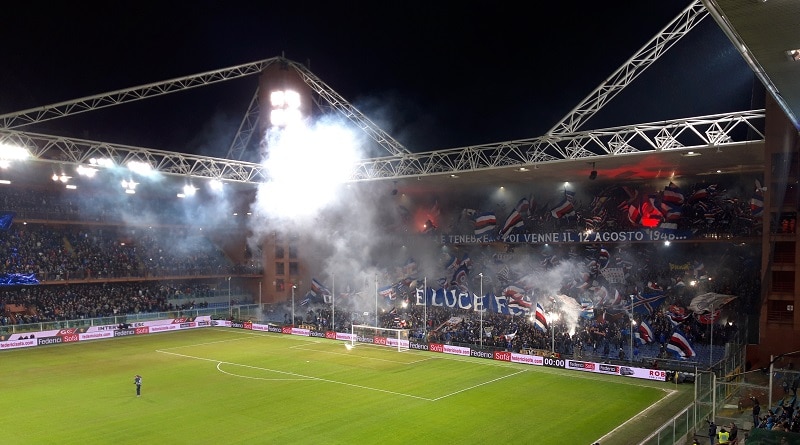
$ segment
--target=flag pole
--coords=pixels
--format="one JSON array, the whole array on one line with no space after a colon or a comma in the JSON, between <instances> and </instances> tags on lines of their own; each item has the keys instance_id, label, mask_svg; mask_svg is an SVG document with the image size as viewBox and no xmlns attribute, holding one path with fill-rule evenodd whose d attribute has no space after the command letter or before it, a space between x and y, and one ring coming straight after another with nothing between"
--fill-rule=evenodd
<instances>
[{"instance_id":1,"label":"flag pole","mask_svg":"<svg viewBox=\"0 0 800 445\"><path fill-rule=\"evenodd\" d=\"M424 311L423 332L423 338L426 342L427 340L427 277L424 277L424 290L423 294L424 298Z\"/></svg>"},{"instance_id":2,"label":"flag pole","mask_svg":"<svg viewBox=\"0 0 800 445\"><path fill-rule=\"evenodd\" d=\"M480 294L481 299L480 322L480 328L479 332L480 340L480 348L483 349L483 300L483 272L479 273L480 281Z\"/></svg>"},{"instance_id":3,"label":"flag pole","mask_svg":"<svg viewBox=\"0 0 800 445\"><path fill-rule=\"evenodd\" d=\"M629 328L630 332L630 354L629 359L632 363L633 357L633 330L634 322L633 313L634 295L631 295L631 305L630 324Z\"/></svg>"},{"instance_id":4,"label":"flag pole","mask_svg":"<svg viewBox=\"0 0 800 445\"><path fill-rule=\"evenodd\" d=\"M335 333L335 274L332 274L332 291L331 289L332 297L332 313L331 328Z\"/></svg>"},{"instance_id":5,"label":"flag pole","mask_svg":"<svg viewBox=\"0 0 800 445\"><path fill-rule=\"evenodd\" d=\"M378 327L378 293L379 295L378 286L378 277L376 273L375 280L376 289L375 298L375 327Z\"/></svg>"},{"instance_id":6,"label":"flag pole","mask_svg":"<svg viewBox=\"0 0 800 445\"><path fill-rule=\"evenodd\" d=\"M710 332L709 355L709 369L711 370L713 366L713 328L715 319L714 310L714 303L712 300L711 305L711 315Z\"/></svg>"}]
</instances>

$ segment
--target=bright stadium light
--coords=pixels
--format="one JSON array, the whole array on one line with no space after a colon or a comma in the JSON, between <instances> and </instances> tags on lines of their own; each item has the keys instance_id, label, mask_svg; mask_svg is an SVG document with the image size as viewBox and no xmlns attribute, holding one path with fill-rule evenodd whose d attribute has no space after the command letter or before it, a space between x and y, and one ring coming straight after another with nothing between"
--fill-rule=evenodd
<instances>
[{"instance_id":1,"label":"bright stadium light","mask_svg":"<svg viewBox=\"0 0 800 445\"><path fill-rule=\"evenodd\" d=\"M322 208L340 199L339 192L350 178L353 166L360 157L358 150L360 145L354 133L349 129L331 123L319 123L313 128L298 126L282 129L270 143L269 156L264 162L270 180L259 185L258 197L255 204L267 216L279 211L279 218L291 218L314 215Z\"/></svg>"},{"instance_id":2,"label":"bright stadium light","mask_svg":"<svg viewBox=\"0 0 800 445\"><path fill-rule=\"evenodd\" d=\"M152 167L149 163L140 161L131 161L127 163L127 168L133 172L143 175L148 175L153 171Z\"/></svg>"},{"instance_id":3,"label":"bright stadium light","mask_svg":"<svg viewBox=\"0 0 800 445\"><path fill-rule=\"evenodd\" d=\"M96 168L83 166L84 165L79 165L76 169L77 173L81 176L89 177L90 178L94 177L98 170Z\"/></svg>"},{"instance_id":4,"label":"bright stadium light","mask_svg":"<svg viewBox=\"0 0 800 445\"><path fill-rule=\"evenodd\" d=\"M218 179L212 179L209 183L209 187L214 191L222 191L224 185L223 182Z\"/></svg>"},{"instance_id":5,"label":"bright stadium light","mask_svg":"<svg viewBox=\"0 0 800 445\"><path fill-rule=\"evenodd\" d=\"M270 114L270 122L273 126L284 127L299 123L302 119L302 114L300 110L301 104L300 94L295 91L289 90L277 90L270 94L271 109Z\"/></svg>"},{"instance_id":6,"label":"bright stadium light","mask_svg":"<svg viewBox=\"0 0 800 445\"><path fill-rule=\"evenodd\" d=\"M183 192L185 196L194 196L197 190L194 186L188 184L183 187Z\"/></svg>"},{"instance_id":7,"label":"bright stadium light","mask_svg":"<svg viewBox=\"0 0 800 445\"><path fill-rule=\"evenodd\" d=\"M124 190L125 188L125 193L130 194L135 194L135 188L139 184L131 180L123 180L122 179L121 184Z\"/></svg>"},{"instance_id":8,"label":"bright stadium light","mask_svg":"<svg viewBox=\"0 0 800 445\"><path fill-rule=\"evenodd\" d=\"M0 143L0 159L8 161L19 160L24 160L30 157L30 154L26 148L6 143Z\"/></svg>"},{"instance_id":9,"label":"bright stadium light","mask_svg":"<svg viewBox=\"0 0 800 445\"><path fill-rule=\"evenodd\" d=\"M114 166L114 162L110 159L108 158L91 158L89 161L90 165L100 167L109 168Z\"/></svg>"}]
</instances>

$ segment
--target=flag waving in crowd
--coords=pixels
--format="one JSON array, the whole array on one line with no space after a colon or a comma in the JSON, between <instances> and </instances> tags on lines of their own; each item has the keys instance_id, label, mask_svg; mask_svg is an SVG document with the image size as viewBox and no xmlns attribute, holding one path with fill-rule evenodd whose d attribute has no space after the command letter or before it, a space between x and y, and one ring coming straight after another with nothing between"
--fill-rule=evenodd
<instances>
[{"instance_id":1,"label":"flag waving in crowd","mask_svg":"<svg viewBox=\"0 0 800 445\"><path fill-rule=\"evenodd\" d=\"M654 342L654 334L652 329L650 325L643 319L639 325L639 330L638 335L641 340L642 344L648 344Z\"/></svg>"},{"instance_id":2,"label":"flag waving in crowd","mask_svg":"<svg viewBox=\"0 0 800 445\"><path fill-rule=\"evenodd\" d=\"M546 332L548 327L543 307L540 303L536 302L536 307L534 319L534 327L542 332Z\"/></svg>"},{"instance_id":3,"label":"flag waving in crowd","mask_svg":"<svg viewBox=\"0 0 800 445\"><path fill-rule=\"evenodd\" d=\"M513 233L514 229L524 227L524 219L527 215L530 206L528 198L522 198L517 204L514 209L509 215L499 233L501 240L506 241L511 233Z\"/></svg>"},{"instance_id":4,"label":"flag waving in crowd","mask_svg":"<svg viewBox=\"0 0 800 445\"><path fill-rule=\"evenodd\" d=\"M684 334L677 330L675 330L670 338L666 347L669 351L673 352L678 358L684 359L696 356L696 354L690 342Z\"/></svg>"}]
</instances>

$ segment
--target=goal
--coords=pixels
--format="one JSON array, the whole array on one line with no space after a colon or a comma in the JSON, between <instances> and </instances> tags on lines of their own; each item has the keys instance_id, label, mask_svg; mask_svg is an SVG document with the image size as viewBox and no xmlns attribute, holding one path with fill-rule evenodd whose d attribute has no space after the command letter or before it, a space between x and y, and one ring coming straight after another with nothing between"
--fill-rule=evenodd
<instances>
[{"instance_id":1,"label":"goal","mask_svg":"<svg viewBox=\"0 0 800 445\"><path fill-rule=\"evenodd\" d=\"M362 343L386 346L396 348L398 352L408 351L409 347L409 329L403 329L382 328L368 325L352 325L350 344L351 347L358 343Z\"/></svg>"}]
</instances>

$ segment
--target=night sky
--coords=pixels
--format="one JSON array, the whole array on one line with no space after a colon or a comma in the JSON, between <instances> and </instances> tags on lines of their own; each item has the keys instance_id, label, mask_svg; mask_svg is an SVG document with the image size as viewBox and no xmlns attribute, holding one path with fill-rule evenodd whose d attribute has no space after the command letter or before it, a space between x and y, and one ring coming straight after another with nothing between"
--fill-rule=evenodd
<instances>
[{"instance_id":1,"label":"night sky","mask_svg":"<svg viewBox=\"0 0 800 445\"><path fill-rule=\"evenodd\" d=\"M6 11L0 33L6 46L0 70L0 115L30 108L280 56L306 64L324 82L410 150L417 152L536 137L545 133L691 3L685 0L664 2L550 2L536 11L536 3L510 6L502 2L460 2L457 8L446 2L297 2L267 6L265 2L169 2L169 6L147 2L110 2L89 7L74 3L20 2ZM755 77L711 17L708 17L582 128L592 129L758 108L749 103ZM257 85L255 76L25 127L29 131L210 156L224 157Z\"/></svg>"}]
</instances>

